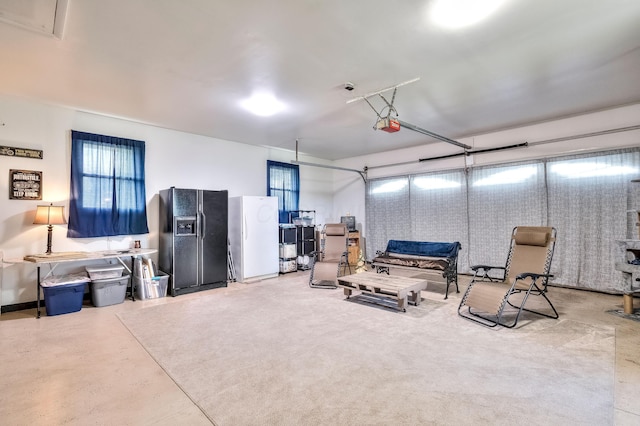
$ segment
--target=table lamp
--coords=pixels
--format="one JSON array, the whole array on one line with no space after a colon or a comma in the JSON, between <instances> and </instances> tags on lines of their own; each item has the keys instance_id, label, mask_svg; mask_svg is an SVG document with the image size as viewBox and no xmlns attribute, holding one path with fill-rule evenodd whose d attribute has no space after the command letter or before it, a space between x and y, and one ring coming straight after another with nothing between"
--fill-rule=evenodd
<instances>
[{"instance_id":1,"label":"table lamp","mask_svg":"<svg viewBox=\"0 0 640 426\"><path fill-rule=\"evenodd\" d=\"M64 206L55 206L51 205L38 205L34 221L34 224L48 224L48 230L47 249L46 254L51 254L52 238L53 225L66 224L66 221L64 217Z\"/></svg>"}]
</instances>

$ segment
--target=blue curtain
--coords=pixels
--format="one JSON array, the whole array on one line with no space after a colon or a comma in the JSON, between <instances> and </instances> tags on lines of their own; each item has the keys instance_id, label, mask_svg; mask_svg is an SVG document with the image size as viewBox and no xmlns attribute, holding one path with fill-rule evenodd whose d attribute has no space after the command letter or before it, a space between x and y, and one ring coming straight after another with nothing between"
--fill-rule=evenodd
<instances>
[{"instance_id":1,"label":"blue curtain","mask_svg":"<svg viewBox=\"0 0 640 426\"><path fill-rule=\"evenodd\" d=\"M277 196L279 201L279 223L289 223L289 213L293 211L299 210L299 195L300 189L299 166L296 165L267 160L267 196Z\"/></svg>"},{"instance_id":2,"label":"blue curtain","mask_svg":"<svg viewBox=\"0 0 640 426\"><path fill-rule=\"evenodd\" d=\"M71 173L68 238L82 238L124 235L148 234L144 172L145 142L81 132L72 131Z\"/></svg>"}]
</instances>

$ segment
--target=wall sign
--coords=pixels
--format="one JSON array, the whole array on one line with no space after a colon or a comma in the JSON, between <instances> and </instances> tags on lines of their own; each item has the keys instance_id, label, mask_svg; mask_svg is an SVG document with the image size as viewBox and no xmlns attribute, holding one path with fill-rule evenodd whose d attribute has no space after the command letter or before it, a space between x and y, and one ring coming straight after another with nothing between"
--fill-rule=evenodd
<instances>
[{"instance_id":1,"label":"wall sign","mask_svg":"<svg viewBox=\"0 0 640 426\"><path fill-rule=\"evenodd\" d=\"M0 146L0 155L23 157L30 158L43 159L43 150L37 150L24 148L20 148L4 146Z\"/></svg>"},{"instance_id":2,"label":"wall sign","mask_svg":"<svg viewBox=\"0 0 640 426\"><path fill-rule=\"evenodd\" d=\"M19 200L42 200L42 171L18 170L13 169L8 172L10 173L9 180L9 198Z\"/></svg>"}]
</instances>

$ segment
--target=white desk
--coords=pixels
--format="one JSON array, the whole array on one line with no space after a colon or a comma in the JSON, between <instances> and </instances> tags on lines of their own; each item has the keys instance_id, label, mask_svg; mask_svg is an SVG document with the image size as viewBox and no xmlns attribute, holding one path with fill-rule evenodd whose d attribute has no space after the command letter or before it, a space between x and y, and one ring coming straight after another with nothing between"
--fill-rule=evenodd
<instances>
[{"instance_id":1,"label":"white desk","mask_svg":"<svg viewBox=\"0 0 640 426\"><path fill-rule=\"evenodd\" d=\"M63 263L88 261L102 259L117 259L131 275L132 271L122 259L124 257L131 257L133 266L133 258L151 254L158 251L155 249L130 249L128 250L115 250L88 252L64 252L58 253L29 255L24 257L24 262L34 263L37 267L37 319L41 316L40 307L40 286L41 281L51 275L59 264ZM50 265L50 271L41 279L40 267L45 264ZM132 284L131 292L132 298L134 293Z\"/></svg>"}]
</instances>

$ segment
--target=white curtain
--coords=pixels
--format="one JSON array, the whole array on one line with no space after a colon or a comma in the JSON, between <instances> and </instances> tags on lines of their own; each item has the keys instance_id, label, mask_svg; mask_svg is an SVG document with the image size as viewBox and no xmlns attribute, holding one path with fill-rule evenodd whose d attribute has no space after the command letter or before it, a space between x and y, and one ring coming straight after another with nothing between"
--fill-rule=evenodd
<instances>
[{"instance_id":1,"label":"white curtain","mask_svg":"<svg viewBox=\"0 0 640 426\"><path fill-rule=\"evenodd\" d=\"M544 162L527 162L514 164L474 168L470 170L468 183L469 203L468 209L469 221L469 265L480 264L498 266L505 266L513 228L517 226L546 226L546 195Z\"/></svg>"},{"instance_id":2,"label":"white curtain","mask_svg":"<svg viewBox=\"0 0 640 426\"><path fill-rule=\"evenodd\" d=\"M464 170L415 175L410 178L411 214L411 239L418 241L445 242L460 242L462 247L459 257L458 266L459 270L468 270L466 253L468 249L467 244L468 239L467 226L467 203L466 176Z\"/></svg>"},{"instance_id":3,"label":"white curtain","mask_svg":"<svg viewBox=\"0 0 640 426\"><path fill-rule=\"evenodd\" d=\"M625 261L613 257L613 240L629 238L629 223L634 219L627 214L632 204L636 210L640 208L633 195L631 179L640 175L640 152L635 151L620 151L560 158L547 162L549 194L549 223L558 228L558 239L552 272L556 275L552 281L559 284L584 288L609 291L621 291L623 287L622 275L614 269L615 261Z\"/></svg>"},{"instance_id":4,"label":"white curtain","mask_svg":"<svg viewBox=\"0 0 640 426\"><path fill-rule=\"evenodd\" d=\"M614 263L625 259L616 259L612 251L616 239L638 239L637 212L640 208L640 183L631 183L632 179L640 177L640 149L626 149L542 160L474 168L467 172L460 170L372 180L367 183L366 206L368 259L374 258L376 250L384 250L389 239L453 242L460 241L463 249L459 261L459 273L469 273L469 265L482 264L503 266L506 262L512 229L517 226L552 226L557 229L558 239L551 270L554 276L551 283L603 291L622 291L624 283L621 273L615 270Z\"/></svg>"},{"instance_id":5,"label":"white curtain","mask_svg":"<svg viewBox=\"0 0 640 426\"><path fill-rule=\"evenodd\" d=\"M365 207L367 228L366 251L369 260L376 256L376 251L384 251L388 240L392 239L403 240L411 240L410 209L410 197L409 178L404 176L368 181L366 185Z\"/></svg>"}]
</instances>

